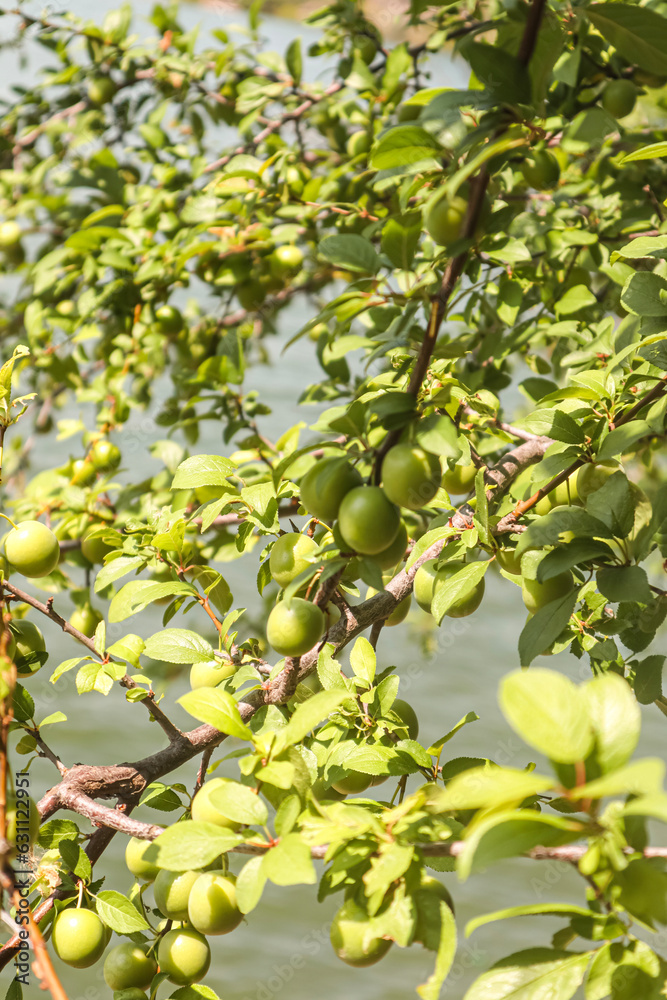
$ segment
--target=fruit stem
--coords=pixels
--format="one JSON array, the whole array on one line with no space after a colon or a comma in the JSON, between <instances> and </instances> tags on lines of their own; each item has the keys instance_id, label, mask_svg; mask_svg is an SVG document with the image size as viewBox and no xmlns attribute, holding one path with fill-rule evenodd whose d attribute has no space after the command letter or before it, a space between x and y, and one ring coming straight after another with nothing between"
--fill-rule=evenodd
<instances>
[{"instance_id":1,"label":"fruit stem","mask_svg":"<svg viewBox=\"0 0 667 1000\"><path fill-rule=\"evenodd\" d=\"M0 517L2 517L8 521L12 526L12 528L17 529L16 523L10 518L6 515L0 512ZM0 470L2 463L2 450L0 445Z\"/></svg>"}]
</instances>

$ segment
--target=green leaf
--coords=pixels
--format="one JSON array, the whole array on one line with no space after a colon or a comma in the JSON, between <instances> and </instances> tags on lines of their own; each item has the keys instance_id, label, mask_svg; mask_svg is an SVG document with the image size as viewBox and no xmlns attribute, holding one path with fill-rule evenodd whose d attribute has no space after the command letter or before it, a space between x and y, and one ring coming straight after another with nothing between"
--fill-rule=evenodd
<instances>
[{"instance_id":1,"label":"green leaf","mask_svg":"<svg viewBox=\"0 0 667 1000\"><path fill-rule=\"evenodd\" d=\"M511 955L495 964L492 969L480 976L465 994L464 1000L570 1000L581 984L590 959L590 952L574 953L542 948L531 948Z\"/></svg>"},{"instance_id":2,"label":"green leaf","mask_svg":"<svg viewBox=\"0 0 667 1000\"><path fill-rule=\"evenodd\" d=\"M453 728L429 747L427 752L432 755L438 754L444 745L455 736L460 729L465 725L479 720L479 716L472 710L459 720Z\"/></svg>"},{"instance_id":3,"label":"green leaf","mask_svg":"<svg viewBox=\"0 0 667 1000\"><path fill-rule=\"evenodd\" d=\"M632 602L636 601L647 604L653 600L646 572L641 566L625 566L623 567L607 567L598 571L596 575L598 589L607 599L614 603L627 601Z\"/></svg>"},{"instance_id":4,"label":"green leaf","mask_svg":"<svg viewBox=\"0 0 667 1000\"><path fill-rule=\"evenodd\" d=\"M662 141L645 146L629 153L621 160L621 164L636 161L667 156L667 142ZM663 240L664 238L658 237L657 239ZM642 238L646 240L651 238ZM667 242L663 245L667 246Z\"/></svg>"},{"instance_id":5,"label":"green leaf","mask_svg":"<svg viewBox=\"0 0 667 1000\"><path fill-rule=\"evenodd\" d=\"M178 466L172 482L171 489L193 489L204 486L222 486L229 485L226 478L234 472L235 466L229 459L215 455L197 455L187 459Z\"/></svg>"},{"instance_id":6,"label":"green leaf","mask_svg":"<svg viewBox=\"0 0 667 1000\"><path fill-rule=\"evenodd\" d=\"M485 561L476 561L465 565L445 581L436 586L431 607L431 612L437 623L441 623L448 610L459 601L464 599L472 593L483 578L491 562Z\"/></svg>"},{"instance_id":7,"label":"green leaf","mask_svg":"<svg viewBox=\"0 0 667 1000\"><path fill-rule=\"evenodd\" d=\"M650 795L662 793L665 771L665 763L658 758L646 758L572 789L569 793L573 799L598 799L610 796L625 794L640 795Z\"/></svg>"},{"instance_id":8,"label":"green leaf","mask_svg":"<svg viewBox=\"0 0 667 1000\"><path fill-rule=\"evenodd\" d=\"M462 45L462 54L469 63L475 75L493 95L498 94L503 103L514 104L523 104L530 103L531 89L527 68L515 56L496 45L472 42Z\"/></svg>"},{"instance_id":9,"label":"green leaf","mask_svg":"<svg viewBox=\"0 0 667 1000\"><path fill-rule=\"evenodd\" d=\"M536 657L546 651L568 625L577 602L577 590L573 590L538 609L527 621L519 637L519 658L522 665L528 667Z\"/></svg>"},{"instance_id":10,"label":"green leaf","mask_svg":"<svg viewBox=\"0 0 667 1000\"><path fill-rule=\"evenodd\" d=\"M239 823L253 825L264 825L268 819L268 812L266 804L253 789L236 781L226 781L219 787L211 791L210 798L212 805L231 820Z\"/></svg>"},{"instance_id":11,"label":"green leaf","mask_svg":"<svg viewBox=\"0 0 667 1000\"><path fill-rule=\"evenodd\" d=\"M479 916L467 922L464 936L469 937L478 928L492 922L505 919L522 916L535 916L539 915L550 916L581 916L589 918L593 915L590 909L577 906L567 903L538 903L515 906Z\"/></svg>"},{"instance_id":12,"label":"green leaf","mask_svg":"<svg viewBox=\"0 0 667 1000\"><path fill-rule=\"evenodd\" d=\"M456 460L461 456L462 450L458 442L458 431L454 423L447 414L433 414L419 421L415 437L417 443L427 451L435 455Z\"/></svg>"},{"instance_id":13,"label":"green leaf","mask_svg":"<svg viewBox=\"0 0 667 1000\"><path fill-rule=\"evenodd\" d=\"M638 355L648 361L655 366L663 370L667 370L667 339L662 338L656 342L643 345L638 351Z\"/></svg>"},{"instance_id":14,"label":"green leaf","mask_svg":"<svg viewBox=\"0 0 667 1000\"><path fill-rule=\"evenodd\" d=\"M388 256L394 266L403 270L410 270L421 232L421 213L411 213L406 215L390 216L382 228L381 246L382 252Z\"/></svg>"},{"instance_id":15,"label":"green leaf","mask_svg":"<svg viewBox=\"0 0 667 1000\"><path fill-rule=\"evenodd\" d=\"M61 857L66 866L73 874L87 883L91 882L92 876L92 869L90 860L80 845L71 839L65 838L60 841L58 847Z\"/></svg>"},{"instance_id":16,"label":"green leaf","mask_svg":"<svg viewBox=\"0 0 667 1000\"><path fill-rule=\"evenodd\" d=\"M456 811L466 809L493 808L514 803L518 804L527 798L554 787L555 780L532 772L516 769L498 767L493 765L473 768L462 772L449 781L442 797L437 800L442 811Z\"/></svg>"},{"instance_id":17,"label":"green leaf","mask_svg":"<svg viewBox=\"0 0 667 1000\"><path fill-rule=\"evenodd\" d=\"M667 316L667 300L664 296L667 291L667 280L656 274L644 271L637 271L630 276L626 282L621 295L621 304L631 313L641 316Z\"/></svg>"},{"instance_id":18,"label":"green leaf","mask_svg":"<svg viewBox=\"0 0 667 1000\"><path fill-rule=\"evenodd\" d=\"M21 984L17 978L13 978L9 985L9 986L5 995L5 1000L23 1000L23 992Z\"/></svg>"},{"instance_id":19,"label":"green leaf","mask_svg":"<svg viewBox=\"0 0 667 1000\"><path fill-rule=\"evenodd\" d=\"M586 285L576 285L565 292L558 300L555 306L556 317L571 316L591 306L596 304L597 300L595 296Z\"/></svg>"},{"instance_id":20,"label":"green leaf","mask_svg":"<svg viewBox=\"0 0 667 1000\"><path fill-rule=\"evenodd\" d=\"M648 656L641 661L633 661L634 674L633 687L637 701L641 704L647 705L652 703L662 695L662 675L666 656L657 654Z\"/></svg>"},{"instance_id":21,"label":"green leaf","mask_svg":"<svg viewBox=\"0 0 667 1000\"><path fill-rule=\"evenodd\" d=\"M177 699L178 703L193 717L216 728L219 732L245 740L252 740L252 732L242 721L238 707L233 697L229 694L219 689L200 688L189 692Z\"/></svg>"},{"instance_id":22,"label":"green leaf","mask_svg":"<svg viewBox=\"0 0 667 1000\"><path fill-rule=\"evenodd\" d=\"M146 563L146 559L140 556L130 556L120 555L113 559L102 567L97 574L95 581L95 592L98 593L103 590L111 583L131 572L142 569Z\"/></svg>"},{"instance_id":23,"label":"green leaf","mask_svg":"<svg viewBox=\"0 0 667 1000\"><path fill-rule=\"evenodd\" d=\"M289 45L287 49L285 59L288 70L293 79L294 86L297 88L301 81L303 68L303 62L301 48L301 37L296 37Z\"/></svg>"},{"instance_id":24,"label":"green leaf","mask_svg":"<svg viewBox=\"0 0 667 1000\"><path fill-rule=\"evenodd\" d=\"M641 723L641 713L631 689L626 680L614 673L607 673L598 676L587 682L582 689L582 694L588 708L589 718L595 734L595 753L596 759L603 773L614 770L625 765L635 751L639 738Z\"/></svg>"},{"instance_id":25,"label":"green leaf","mask_svg":"<svg viewBox=\"0 0 667 1000\"><path fill-rule=\"evenodd\" d=\"M79 835L79 830L75 823L70 820L54 819L48 821L41 826L39 830L38 842L40 847L49 850L58 846L62 840L76 840Z\"/></svg>"},{"instance_id":26,"label":"green leaf","mask_svg":"<svg viewBox=\"0 0 667 1000\"><path fill-rule=\"evenodd\" d=\"M456 953L457 941L456 921L451 910L444 901L439 901L439 943L434 971L426 982L417 987L417 993L424 1000L438 1000L441 994L441 988L452 967ZM432 930L437 930L437 923L432 917L429 921Z\"/></svg>"},{"instance_id":27,"label":"green leaf","mask_svg":"<svg viewBox=\"0 0 667 1000\"><path fill-rule=\"evenodd\" d=\"M417 125L402 125L387 130L373 146L370 159L371 166L378 170L385 170L414 164L426 160L437 160L441 148L438 142L429 132Z\"/></svg>"},{"instance_id":28,"label":"green leaf","mask_svg":"<svg viewBox=\"0 0 667 1000\"><path fill-rule=\"evenodd\" d=\"M318 253L328 261L338 267L366 274L376 274L381 265L380 259L369 240L356 234L348 235L335 235L323 237L318 246Z\"/></svg>"},{"instance_id":29,"label":"green leaf","mask_svg":"<svg viewBox=\"0 0 667 1000\"><path fill-rule=\"evenodd\" d=\"M268 877L263 868L264 856L260 855L252 858L246 863L236 879L236 896L239 907L242 913L246 914L252 911L258 904Z\"/></svg>"},{"instance_id":30,"label":"green leaf","mask_svg":"<svg viewBox=\"0 0 667 1000\"><path fill-rule=\"evenodd\" d=\"M262 860L262 871L265 876L276 885L285 886L300 884L315 884L317 880L316 874L311 857L310 849L298 834L290 833L280 841L265 854Z\"/></svg>"},{"instance_id":31,"label":"green leaf","mask_svg":"<svg viewBox=\"0 0 667 1000\"><path fill-rule=\"evenodd\" d=\"M145 653L153 659L171 663L190 664L203 662L214 659L214 651L210 644L197 633L184 629L166 629L155 634L146 640Z\"/></svg>"},{"instance_id":32,"label":"green leaf","mask_svg":"<svg viewBox=\"0 0 667 1000\"><path fill-rule=\"evenodd\" d=\"M545 668L533 668L528 671L515 671L506 676L501 683L499 700L502 711L512 727L529 745L543 753L550 759L560 763L574 763L585 760L593 747L594 737L585 703L576 685L565 676Z\"/></svg>"},{"instance_id":33,"label":"green leaf","mask_svg":"<svg viewBox=\"0 0 667 1000\"><path fill-rule=\"evenodd\" d=\"M580 838L583 831L580 823L555 815L537 813L532 809L495 812L476 822L467 829L463 851L457 859L457 870L462 881L466 880L470 874L484 870L497 861L525 854L537 846L548 847L564 845Z\"/></svg>"},{"instance_id":34,"label":"green leaf","mask_svg":"<svg viewBox=\"0 0 667 1000\"><path fill-rule=\"evenodd\" d=\"M147 580L134 580L127 583L113 598L110 605L108 619L110 623L120 622L139 612L152 603L167 597L183 595L196 596L196 590L190 584L178 582L160 583Z\"/></svg>"},{"instance_id":35,"label":"green leaf","mask_svg":"<svg viewBox=\"0 0 667 1000\"><path fill-rule=\"evenodd\" d=\"M204 868L240 842L242 838L231 830L210 823L184 820L169 827L153 841L151 845L143 854L146 859L170 871L183 871Z\"/></svg>"},{"instance_id":36,"label":"green leaf","mask_svg":"<svg viewBox=\"0 0 667 1000\"><path fill-rule=\"evenodd\" d=\"M344 701L349 697L347 690L333 689L318 692L297 707L287 725L281 730L279 735L283 745L287 745L300 743L313 729L323 721Z\"/></svg>"},{"instance_id":37,"label":"green leaf","mask_svg":"<svg viewBox=\"0 0 667 1000\"><path fill-rule=\"evenodd\" d=\"M365 637L361 636L356 641L350 653L350 664L355 676L365 681L370 686L374 680L376 668L376 654L370 642Z\"/></svg>"},{"instance_id":38,"label":"green leaf","mask_svg":"<svg viewBox=\"0 0 667 1000\"><path fill-rule=\"evenodd\" d=\"M371 860L371 866L363 877L366 896L370 898L373 894L378 894L381 901L393 883L403 876L413 862L415 848L411 845L403 845L394 842L380 846L378 853Z\"/></svg>"},{"instance_id":39,"label":"green leaf","mask_svg":"<svg viewBox=\"0 0 667 1000\"><path fill-rule=\"evenodd\" d=\"M105 925L118 934L130 934L149 930L149 925L141 914L129 899L117 891L108 890L99 893L96 898L97 913Z\"/></svg>"},{"instance_id":40,"label":"green leaf","mask_svg":"<svg viewBox=\"0 0 667 1000\"><path fill-rule=\"evenodd\" d=\"M650 73L667 74L667 20L654 10L627 3L593 3L586 12L590 20L603 36L632 66L638 66Z\"/></svg>"},{"instance_id":41,"label":"green leaf","mask_svg":"<svg viewBox=\"0 0 667 1000\"><path fill-rule=\"evenodd\" d=\"M646 421L638 419L631 421L626 424L611 431L604 439L601 446L596 455L597 460L602 461L615 458L628 451L637 441L651 433L651 427Z\"/></svg>"},{"instance_id":42,"label":"green leaf","mask_svg":"<svg viewBox=\"0 0 667 1000\"><path fill-rule=\"evenodd\" d=\"M667 979L667 963L645 943L636 939L631 939L626 942L605 943L594 955L585 984L585 1000L604 1000L610 996L614 1000L659 1000L664 996L664 984Z\"/></svg>"}]
</instances>

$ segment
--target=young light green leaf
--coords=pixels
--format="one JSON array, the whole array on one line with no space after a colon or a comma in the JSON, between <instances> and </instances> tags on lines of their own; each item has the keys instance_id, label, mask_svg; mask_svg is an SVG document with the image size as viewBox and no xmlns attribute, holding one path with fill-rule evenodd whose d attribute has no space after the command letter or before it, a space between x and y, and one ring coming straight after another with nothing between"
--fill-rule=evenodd
<instances>
[{"instance_id":1,"label":"young light green leaf","mask_svg":"<svg viewBox=\"0 0 667 1000\"><path fill-rule=\"evenodd\" d=\"M200 721L211 725L222 733L245 740L252 740L252 732L242 721L238 707L233 697L229 694L217 688L201 688L186 693L178 699L178 703L191 715Z\"/></svg>"},{"instance_id":2,"label":"young light green leaf","mask_svg":"<svg viewBox=\"0 0 667 1000\"><path fill-rule=\"evenodd\" d=\"M585 759L593 747L594 737L585 701L576 685L568 678L554 671L543 668L534 668L529 671L515 671L506 676L501 683L499 700L501 709L512 727L527 743L553 760L562 763L574 763Z\"/></svg>"},{"instance_id":3,"label":"young light green leaf","mask_svg":"<svg viewBox=\"0 0 667 1000\"><path fill-rule=\"evenodd\" d=\"M231 830L210 823L185 820L169 827L153 841L151 845L143 854L146 859L170 871L182 871L203 868L238 844L243 839Z\"/></svg>"},{"instance_id":4,"label":"young light green leaf","mask_svg":"<svg viewBox=\"0 0 667 1000\"><path fill-rule=\"evenodd\" d=\"M145 654L154 659L172 663L193 664L214 659L214 651L210 644L197 633L184 629L173 628L160 631L147 639L145 646Z\"/></svg>"},{"instance_id":5,"label":"young light green leaf","mask_svg":"<svg viewBox=\"0 0 667 1000\"><path fill-rule=\"evenodd\" d=\"M511 955L498 962L487 972L482 974L465 993L464 1000L571 1000L581 984L590 959L590 952L566 952L543 948L532 948Z\"/></svg>"},{"instance_id":6,"label":"young light green leaf","mask_svg":"<svg viewBox=\"0 0 667 1000\"><path fill-rule=\"evenodd\" d=\"M117 891L111 890L106 890L99 893L96 898L97 913L105 925L118 934L130 934L148 930L149 926L145 919L129 899Z\"/></svg>"},{"instance_id":7,"label":"young light green leaf","mask_svg":"<svg viewBox=\"0 0 667 1000\"><path fill-rule=\"evenodd\" d=\"M292 832L283 838L265 854L262 860L262 871L265 876L276 885L285 886L299 884L315 884L317 879L309 848L298 834Z\"/></svg>"}]
</instances>

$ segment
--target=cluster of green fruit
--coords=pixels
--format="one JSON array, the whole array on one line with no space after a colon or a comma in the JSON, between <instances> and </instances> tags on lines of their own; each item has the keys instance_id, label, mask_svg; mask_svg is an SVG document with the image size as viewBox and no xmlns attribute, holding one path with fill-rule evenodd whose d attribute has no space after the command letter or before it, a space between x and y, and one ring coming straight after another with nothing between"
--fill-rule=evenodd
<instances>
[{"instance_id":1,"label":"cluster of green fruit","mask_svg":"<svg viewBox=\"0 0 667 1000\"><path fill-rule=\"evenodd\" d=\"M360 472L345 458L328 458L318 461L303 477L300 488L302 505L309 514L328 528L319 542L308 536L295 532L282 535L273 546L269 562L270 575L284 589L312 566L323 544L331 542L340 552L349 556L348 576L353 577L354 561L360 557L372 560L382 572L394 570L404 559L408 543L408 532L400 508L414 511L423 508L436 496L443 479L439 458L418 446L402 442L389 450L383 462L382 486L364 485ZM326 612L304 597L292 597L290 601L282 600L272 610L267 621L267 638L274 650L284 656L299 656L314 646L340 614L333 605ZM388 618L385 624L394 625L403 620L409 609L409 595Z\"/></svg>"},{"instance_id":2,"label":"cluster of green fruit","mask_svg":"<svg viewBox=\"0 0 667 1000\"><path fill-rule=\"evenodd\" d=\"M225 870L220 859L205 869L174 872L161 868L146 856L151 846L148 842L132 838L127 843L125 855L127 867L137 880L152 884L156 908L163 919L155 942L150 946L146 943L122 942L109 952L104 963L104 980L115 991L136 991L129 994L123 993L123 1000L135 997L145 1000L145 993L158 971L166 974L169 980L179 986L189 986L201 981L210 967L211 953L207 937L229 933L239 925L243 918L236 901L235 876ZM89 968L101 958L109 942L110 932L94 910L70 907L61 911L54 921L52 940L57 955L66 963L78 969ZM210 795L227 780L218 778L208 781L192 800L192 816L194 820L237 829L238 825L213 805Z\"/></svg>"},{"instance_id":3,"label":"cluster of green fruit","mask_svg":"<svg viewBox=\"0 0 667 1000\"><path fill-rule=\"evenodd\" d=\"M324 546L330 545L348 558L344 581L353 581L359 577L357 570L360 558L372 561L387 580L405 558L409 540L407 527L400 510L419 511L431 502L442 485L451 494L465 494L473 487L477 468L471 463L452 466L443 474L439 457L416 445L401 442L390 449L384 459L381 486L364 485L360 472L345 458L326 458L319 461L306 473L300 484L301 504L312 517L327 527L318 540L297 532L283 534L273 546L269 561L270 575L283 589L316 565ZM269 615L266 636L273 649L285 656L298 656L311 649L341 615L333 604L323 611L305 597L296 596L278 602ZM415 585L416 598L421 607L430 612L434 588L454 574L463 564L453 562L436 577L430 564L420 570ZM456 618L473 612L478 606L485 591L483 582L447 613ZM412 599L408 594L385 620L385 625L394 626L403 621L408 613ZM366 599L378 592L372 587L367 590Z\"/></svg>"},{"instance_id":4,"label":"cluster of green fruit","mask_svg":"<svg viewBox=\"0 0 667 1000\"><path fill-rule=\"evenodd\" d=\"M519 560L512 548L499 550L497 557L502 568L512 575L521 575L522 598L527 609L531 615L547 604L570 592L574 584L573 574L568 570L542 581L537 580L537 569L544 555L544 550L527 550ZM622 467L616 462L610 461L598 463L587 463L579 469L576 476L559 485L537 503L534 508L536 514L545 515L552 511L574 506L583 506L590 495L601 488L610 477Z\"/></svg>"},{"instance_id":5,"label":"cluster of green fruit","mask_svg":"<svg viewBox=\"0 0 667 1000\"><path fill-rule=\"evenodd\" d=\"M85 457L71 460L62 471L70 477L70 482L74 485L84 487L91 485L97 478L98 474L108 474L119 467L121 459L121 453L118 447L106 438L96 438Z\"/></svg>"}]
</instances>

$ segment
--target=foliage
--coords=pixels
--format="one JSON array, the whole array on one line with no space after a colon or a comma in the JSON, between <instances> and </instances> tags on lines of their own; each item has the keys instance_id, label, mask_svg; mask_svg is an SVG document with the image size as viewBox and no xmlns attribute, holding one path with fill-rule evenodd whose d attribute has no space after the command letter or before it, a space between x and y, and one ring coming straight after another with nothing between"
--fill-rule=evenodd
<instances>
[{"instance_id":1,"label":"foliage","mask_svg":"<svg viewBox=\"0 0 667 1000\"><path fill-rule=\"evenodd\" d=\"M426 41L387 45L356 3L338 0L309 17L320 39L306 53L296 38L284 54L265 50L254 5L246 39L219 29L209 41L179 27L177 5L153 8L154 38L135 35L129 6L108 14L103 24L0 13L48 53L48 68L3 104L0 134L0 317L5 363L0 370L0 430L4 511L17 522L45 517L60 543L61 564L29 587L75 599L82 631L63 625L85 647L50 673L55 686L73 670L79 695L108 694L118 684L156 720L171 744L140 769L74 767L41 803L40 859L32 900L45 899L44 933L53 914L53 871L62 886L54 909L74 905L80 890L107 927L158 954L151 890L105 888L93 869L112 829L153 842L145 858L168 872L200 871L240 847L250 854L236 881L237 906L244 915L260 904L265 885L314 884L366 923L354 965L381 959L387 942L434 951L434 972L417 993L436 998L456 956L453 908L424 881L427 868L467 876L518 855L572 859L582 877L581 905L546 902L476 916L466 933L491 920L550 914L564 921L549 943L502 959L471 986L465 1000L518 996L569 999L584 981L588 1000L664 994L666 962L633 931L667 924L665 857L648 853L648 821L667 822L662 761L635 758L642 706L666 707L660 683L665 656L650 649L666 614L667 494L663 448L667 402L667 135L667 22L660 3L545 4L542 0L430 5L412 0L407 19ZM517 668L500 685L500 707L520 739L550 762L539 769L498 766L480 743L479 758L448 757L449 742L474 713L427 747L394 706L401 670L382 662L382 627L398 624L427 561L430 574L422 601L435 623L484 607L484 576L499 570L507 587L518 586L531 613L517 641ZM313 352L321 372L299 402L321 404L318 418L265 435L270 408L243 385L247 368L268 362L283 310L296 299L310 318L285 346L295 359ZM45 717L28 690L47 653L12 649L6 630L0 648L3 708L19 755L54 757L43 728L66 720L61 712ZM169 721L169 696L158 705L150 670L157 664L220 666L221 684L190 690L179 702L201 726L184 736ZM230 753L237 777L210 788L205 819L191 818L191 792L168 775L201 755L203 771L226 736L242 742ZM244 619L222 570L242 557L266 599L263 621ZM266 620L277 595L290 621L305 612L318 642L295 629L281 647L302 655L278 660L266 642ZM56 613L20 588L3 560L4 617ZM282 553L280 595L271 576L270 553L288 523L309 537L293 567ZM560 672L530 665L540 656L568 649L593 676L577 685ZM471 70L467 90L442 86L439 52L450 45ZM106 807L99 798L168 813L166 828ZM342 533L335 516L350 489L375 505L363 523L349 503ZM383 480L383 460L399 442L415 449L400 456L400 483ZM200 424L219 425L223 455L200 452ZM71 461L52 468L47 447L53 438L70 442ZM163 629L146 637L141 612L163 603ZM151 407L161 436L137 432L137 418ZM313 505L300 505L303 477L331 458L310 484ZM384 559L403 520L410 543ZM139 479L146 451L162 464L158 474ZM107 622L133 630L107 645ZM379 487L408 500L399 513ZM62 807L81 813L82 820L51 818ZM15 941L0 949L3 965L14 956ZM453 503L441 477L465 497ZM216 996L203 985L187 995Z\"/></svg>"}]
</instances>

